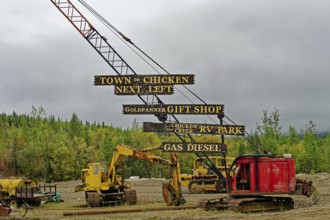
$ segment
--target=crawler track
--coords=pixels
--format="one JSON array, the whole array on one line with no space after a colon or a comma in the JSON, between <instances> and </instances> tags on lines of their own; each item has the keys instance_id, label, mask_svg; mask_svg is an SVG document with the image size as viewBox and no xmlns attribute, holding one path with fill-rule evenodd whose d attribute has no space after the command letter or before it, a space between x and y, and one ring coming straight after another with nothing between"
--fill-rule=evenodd
<instances>
[{"instance_id":1,"label":"crawler track","mask_svg":"<svg viewBox=\"0 0 330 220\"><path fill-rule=\"evenodd\" d=\"M234 198L228 199L227 196L219 199L205 200L200 200L199 206L205 210L224 210L226 209L245 213L250 212L273 211L280 211L289 210L294 208L294 202L292 198L288 197L262 197L240 198Z\"/></svg>"}]
</instances>

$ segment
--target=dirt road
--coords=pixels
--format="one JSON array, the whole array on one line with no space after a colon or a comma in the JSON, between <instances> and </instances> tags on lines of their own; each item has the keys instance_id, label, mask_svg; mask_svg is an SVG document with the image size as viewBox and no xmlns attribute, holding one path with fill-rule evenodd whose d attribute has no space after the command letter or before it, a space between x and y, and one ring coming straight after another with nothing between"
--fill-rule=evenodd
<instances>
[{"instance_id":1,"label":"dirt road","mask_svg":"<svg viewBox=\"0 0 330 220\"><path fill-rule=\"evenodd\" d=\"M330 218L330 174L326 173L319 173L314 175L297 175L297 177L312 180L317 189L313 196L309 198L301 196L292 196L295 202L295 207L293 210L281 212L269 212L244 214L231 211L205 211L201 209L197 209L162 211L155 211L128 213L123 213L95 215L73 216L65 217L62 212L74 212L89 209L91 208L80 208L85 204L83 192L73 193L74 186L80 181L73 181L57 183L58 189L62 196L65 202L61 203L57 203L45 204L33 210L28 211L24 219L242 219L246 220L253 219L264 219L268 220L281 219L296 219L303 220L312 219L321 220ZM137 209L141 209L161 207L166 207L161 194L161 182L165 180L155 179L140 180L131 180L132 186L137 190L138 200L138 204L131 206L126 205L122 206L102 207L93 210L105 210L128 209L132 208ZM187 202L184 206L196 205L200 199L211 198L216 198L224 196L219 194L190 194L186 188L183 188L185 198ZM24 210L14 210L9 219L21 219L24 213Z\"/></svg>"}]
</instances>

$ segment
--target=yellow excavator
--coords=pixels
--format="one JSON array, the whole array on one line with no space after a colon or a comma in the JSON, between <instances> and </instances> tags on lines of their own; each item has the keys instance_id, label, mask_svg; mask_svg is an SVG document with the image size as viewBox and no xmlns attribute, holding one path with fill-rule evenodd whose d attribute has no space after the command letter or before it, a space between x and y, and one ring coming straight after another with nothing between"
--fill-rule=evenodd
<instances>
[{"instance_id":1,"label":"yellow excavator","mask_svg":"<svg viewBox=\"0 0 330 220\"><path fill-rule=\"evenodd\" d=\"M122 145L116 145L114 153L111 162L88 163L88 168L82 170L81 173L82 184L75 187L75 192L81 191L85 191L85 199L88 204L93 207L97 207L105 203L136 204L137 200L136 191L131 188L131 184L124 179L124 169L119 169L126 157L132 157L141 160L163 164L169 166L171 170L172 177L169 182L163 182L162 187L163 198L166 203L171 206L178 206L185 203L185 200L182 195L180 173L180 166L176 153L171 153L171 158L169 161L158 156L147 153L147 151L156 150L160 148L152 148L141 150ZM121 170L121 174L117 174L117 170Z\"/></svg>"}]
</instances>

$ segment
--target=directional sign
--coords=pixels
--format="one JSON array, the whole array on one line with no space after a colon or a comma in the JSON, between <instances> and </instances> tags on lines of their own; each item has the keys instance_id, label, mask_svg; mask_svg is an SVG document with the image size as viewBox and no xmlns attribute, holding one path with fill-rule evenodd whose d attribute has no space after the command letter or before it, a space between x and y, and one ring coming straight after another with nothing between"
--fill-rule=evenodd
<instances>
[{"instance_id":1,"label":"directional sign","mask_svg":"<svg viewBox=\"0 0 330 220\"><path fill-rule=\"evenodd\" d=\"M178 143L172 142L166 142L162 143L161 148L163 152L185 152L189 153L194 152L202 152L209 153L213 152L220 153L227 153L227 147L225 144L213 143L190 143L182 142Z\"/></svg>"},{"instance_id":2,"label":"directional sign","mask_svg":"<svg viewBox=\"0 0 330 220\"><path fill-rule=\"evenodd\" d=\"M241 125L227 125L207 124L203 124L181 123L160 123L144 122L143 125L143 131L146 132L162 132L166 133L173 132L185 134L206 134L227 135L239 135L244 136L245 126Z\"/></svg>"},{"instance_id":3,"label":"directional sign","mask_svg":"<svg viewBox=\"0 0 330 220\"><path fill-rule=\"evenodd\" d=\"M115 89L114 93L117 95L170 95L174 93L174 89L172 85L117 85L116 87L115 85Z\"/></svg>"},{"instance_id":4,"label":"directional sign","mask_svg":"<svg viewBox=\"0 0 330 220\"><path fill-rule=\"evenodd\" d=\"M173 74L169 75L121 75L123 76L115 75L98 75L94 76L94 85L149 85L165 85L186 84L184 85L190 84L194 84L194 75L188 74L183 74L185 75L179 74Z\"/></svg>"},{"instance_id":5,"label":"directional sign","mask_svg":"<svg viewBox=\"0 0 330 220\"><path fill-rule=\"evenodd\" d=\"M210 104L206 105L197 105L171 104L166 104L161 105L123 105L123 114L192 114L215 115L224 114L223 109L224 111L224 105L214 105Z\"/></svg>"}]
</instances>

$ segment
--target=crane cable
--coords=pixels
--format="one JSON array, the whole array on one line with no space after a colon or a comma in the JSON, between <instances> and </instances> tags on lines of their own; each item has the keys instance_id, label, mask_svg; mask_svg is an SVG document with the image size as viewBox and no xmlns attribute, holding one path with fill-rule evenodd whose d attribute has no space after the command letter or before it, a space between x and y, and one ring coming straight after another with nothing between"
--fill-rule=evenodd
<instances>
[{"instance_id":1,"label":"crane cable","mask_svg":"<svg viewBox=\"0 0 330 220\"><path fill-rule=\"evenodd\" d=\"M103 17L90 6L82 0L78 1L88 10L112 32L123 42L138 56L145 62L155 71L160 74L160 73L151 63L138 53L135 49L131 47L131 45L134 47L141 53L163 70L168 74L170 75L170 73L166 71L166 70L141 49L135 44L127 37L116 28ZM194 102L181 91L178 87L174 86L184 97L192 103L194 104ZM189 90L185 85L183 85L185 88Z\"/></svg>"},{"instance_id":2,"label":"crane cable","mask_svg":"<svg viewBox=\"0 0 330 220\"><path fill-rule=\"evenodd\" d=\"M151 57L133 42L130 38L126 36L102 16L83 0L78 0L84 7L100 21L112 32L121 40L136 54L144 61L153 69L158 73L160 73L155 67L137 52L133 49L135 48L146 57L162 70L169 75L171 75L167 70ZM195 93L191 90L185 85L181 85L189 92L204 104L208 104L206 102ZM246 138L247 141L252 145L256 147L261 148L252 140L254 140L253 136L248 133L249 132L244 131L245 134L250 137L250 139ZM193 104L195 104L191 99L182 92L179 88L175 86L176 89L188 100ZM224 117L232 123L232 124L237 125L232 119L225 115ZM213 121L215 123L217 122L216 121L208 115L207 117ZM134 48L130 47L131 44ZM227 124L226 122L223 123Z\"/></svg>"},{"instance_id":3,"label":"crane cable","mask_svg":"<svg viewBox=\"0 0 330 220\"><path fill-rule=\"evenodd\" d=\"M168 74L171 75L168 71L152 58L140 48L135 44L133 42L130 38L126 36L102 16L83 0L78 0L83 6L99 20L112 32L121 40L136 54L144 61L153 69L158 73L161 73L143 57L132 48L129 44L130 44L134 47L141 53L145 56L155 64L161 69ZM207 104L205 101L200 98L197 94L190 90L187 86L183 85L182 85L185 89L202 102L202 103ZM244 133L252 139L246 139L250 144L259 148L261 147L256 145L258 144L253 142L253 137L249 133L245 131ZM183 93L179 88L175 87L184 97L192 103L195 104L192 100ZM235 125L237 125L234 121L227 116L225 114L225 118ZM213 120L210 116L206 116L210 119L215 123L216 123L214 119ZM225 121L223 123L227 124Z\"/></svg>"}]
</instances>

